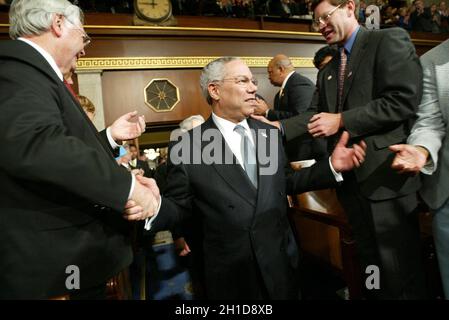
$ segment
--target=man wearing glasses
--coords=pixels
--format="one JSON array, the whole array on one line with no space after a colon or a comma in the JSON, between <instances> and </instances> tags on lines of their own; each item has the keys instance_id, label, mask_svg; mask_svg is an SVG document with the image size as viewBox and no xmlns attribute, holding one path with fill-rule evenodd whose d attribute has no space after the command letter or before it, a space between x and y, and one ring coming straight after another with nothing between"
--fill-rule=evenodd
<instances>
[{"instance_id":1,"label":"man wearing glasses","mask_svg":"<svg viewBox=\"0 0 449 320\"><path fill-rule=\"evenodd\" d=\"M77 60L85 54L84 48L90 41L82 26L82 13L79 8L64 0L13 0L10 10L10 35L14 40L0 42L0 143L5 151L0 163L0 184L2 188L0 195L0 299L44 299L57 297L63 299L101 299L106 297L106 281L131 264L132 254L128 233L130 220L142 220L152 215L157 208L159 197L157 187L149 182L144 186L125 170L120 168L113 159L112 152L117 145L116 141L131 139L140 135L146 126L142 118L136 123L125 117L107 129L104 135L99 135L75 99L63 84L63 75L76 67ZM132 199L143 208L135 215L123 214L127 199Z\"/></svg>"},{"instance_id":2,"label":"man wearing glasses","mask_svg":"<svg viewBox=\"0 0 449 320\"><path fill-rule=\"evenodd\" d=\"M332 60L319 75L318 84L320 90L311 106L318 112L311 117L307 126L309 133L316 137L329 137L332 143L342 130L347 130L354 142L364 139L368 145L366 162L354 171L344 175L344 182L338 190L339 199L344 207L354 231L363 273L368 265L378 266L380 271L380 288L368 290L368 296L391 299L416 299L425 297L423 276L421 264L416 192L419 187L418 177L396 175L391 166L393 155L388 149L389 145L406 141L422 92L422 71L413 45L407 33L399 28L370 32L359 26L354 13L355 5L354 1L317 0L314 5L315 21L327 44L338 44L341 58ZM295 129L286 123L285 130L288 138Z\"/></svg>"},{"instance_id":3,"label":"man wearing glasses","mask_svg":"<svg viewBox=\"0 0 449 320\"><path fill-rule=\"evenodd\" d=\"M422 70L413 45L407 33L398 28L376 31L368 31L359 25L356 18L354 1L316 0L313 4L316 24L327 44L339 46L339 54L318 74L317 85L318 89L311 104L312 113L280 121L287 140L308 132L315 137L328 137L328 148L332 149L342 130L347 130L353 143L364 139L368 144L366 162L353 171L343 174L344 181L337 189L337 195L346 212L356 240L364 287L368 298L393 299L417 299L425 297L423 270L421 264L416 192L420 187L419 177L399 175L390 167L395 154L388 150L389 145L406 142L422 93Z\"/></svg>"},{"instance_id":4,"label":"man wearing glasses","mask_svg":"<svg viewBox=\"0 0 449 320\"><path fill-rule=\"evenodd\" d=\"M286 194L336 185L337 172L350 170L364 159L364 144L356 144L351 148L345 148L344 136L330 158L297 172L286 180L284 168L285 158L278 130L270 126L248 118L255 110L257 83L247 65L240 59L233 57L225 57L213 61L204 68L200 80L202 92L212 109L212 115L206 122L182 135L181 140L170 148L167 184L161 206L153 224L145 227L154 231L162 230L193 215L200 221L202 233L206 297L210 299L295 299L299 298L298 283L298 253L294 238L287 219ZM269 153L269 159L264 158Z\"/></svg>"}]
</instances>

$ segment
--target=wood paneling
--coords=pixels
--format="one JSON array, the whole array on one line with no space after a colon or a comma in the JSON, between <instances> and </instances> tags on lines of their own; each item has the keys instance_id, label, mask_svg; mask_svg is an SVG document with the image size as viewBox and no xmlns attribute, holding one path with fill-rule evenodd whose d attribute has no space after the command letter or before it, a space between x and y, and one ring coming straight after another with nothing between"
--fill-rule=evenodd
<instances>
[{"instance_id":1,"label":"wood paneling","mask_svg":"<svg viewBox=\"0 0 449 320\"><path fill-rule=\"evenodd\" d=\"M191 115L196 114L200 114L207 118L210 113L210 108L201 94L199 84L199 78L200 70L139 70L135 71L105 71L102 76L103 94L103 98L107 111L105 114L106 125L110 124L118 117L124 113L135 110L144 115L148 124L166 122L179 122ZM156 112L144 103L144 89L151 80L156 78L166 78L179 88L180 101L171 112Z\"/></svg>"}]
</instances>

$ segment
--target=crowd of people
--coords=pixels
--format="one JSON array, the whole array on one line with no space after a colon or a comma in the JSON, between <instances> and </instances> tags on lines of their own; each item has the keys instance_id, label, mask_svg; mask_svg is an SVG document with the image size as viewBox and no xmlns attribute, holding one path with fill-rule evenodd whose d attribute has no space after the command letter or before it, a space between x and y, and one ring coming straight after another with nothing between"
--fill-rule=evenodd
<instances>
[{"instance_id":1,"label":"crowd of people","mask_svg":"<svg viewBox=\"0 0 449 320\"><path fill-rule=\"evenodd\" d=\"M206 299L301 299L301 257L287 214L287 196L311 190L333 187L346 214L355 239L364 299L429 299L420 247L418 192L433 213L435 242L445 295L449 298L449 211L447 120L449 59L447 40L419 58L407 32L399 27L372 32L360 26L354 0L315 0L312 5L315 23L330 48L320 50L313 61L320 70L315 83L296 72L287 56L278 53L267 65L267 75L272 85L280 87L271 107L257 94L258 82L245 62L237 57L219 57L202 68L199 80L201 91L212 112L207 121L195 116L182 123L181 131L170 144L165 173L156 182L145 161L140 161L137 146L130 144L118 164L116 158L124 141L138 138L145 129L145 119L134 112L127 112L99 133L90 120L96 113L90 100L77 96L70 87L70 78L91 39L84 30L82 10L67 0L13 0L10 9L10 40L0 42L0 140L4 153L0 160L0 257L0 299L105 299L107 282L134 262L138 254L133 244L133 231L143 234L178 228L184 254L194 252L193 267L200 265L201 298ZM315 164L292 172L288 161L314 157ZM318 140L323 139L319 154L311 146L306 153L299 152ZM189 244L188 235L193 229L196 237Z\"/></svg>"},{"instance_id":2,"label":"crowd of people","mask_svg":"<svg viewBox=\"0 0 449 320\"><path fill-rule=\"evenodd\" d=\"M409 5L404 1L369 0L356 1L357 20L362 24L373 24L374 17L376 28L385 28L397 26L410 31L441 33L449 33L449 11L445 0L438 3L430 3L426 6L423 0L415 0ZM182 15L219 16L241 18L253 18L258 15L309 20L313 19L312 0L171 0L173 15ZM134 13L134 0L71 0L73 4L77 5L86 12L129 13ZM6 10L12 0L0 0L0 10ZM316 27L312 25L311 30L317 31Z\"/></svg>"},{"instance_id":3,"label":"crowd of people","mask_svg":"<svg viewBox=\"0 0 449 320\"><path fill-rule=\"evenodd\" d=\"M359 17L359 22L366 23L367 19L373 11L373 4L379 9L379 22L381 27L392 27L397 26L410 31L440 33L445 33L449 32L448 26L449 20L449 10L445 1L442 1L437 4L433 3L428 6L425 5L423 0L415 0L408 6L404 1L395 6L389 4L382 0L377 0L373 3L369 3L368 1L360 0Z\"/></svg>"}]
</instances>

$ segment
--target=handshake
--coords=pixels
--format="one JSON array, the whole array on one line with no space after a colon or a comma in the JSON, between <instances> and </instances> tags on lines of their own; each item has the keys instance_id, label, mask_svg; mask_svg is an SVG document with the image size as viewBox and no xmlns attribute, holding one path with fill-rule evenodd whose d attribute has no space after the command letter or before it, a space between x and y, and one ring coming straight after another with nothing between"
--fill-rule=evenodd
<instances>
[{"instance_id":1,"label":"handshake","mask_svg":"<svg viewBox=\"0 0 449 320\"><path fill-rule=\"evenodd\" d=\"M135 186L130 198L127 203L124 210L123 217L127 220L131 221L144 220L153 216L157 211L159 207L161 197L160 196L160 192L155 180L153 179L147 178L140 175L136 175Z\"/></svg>"}]
</instances>

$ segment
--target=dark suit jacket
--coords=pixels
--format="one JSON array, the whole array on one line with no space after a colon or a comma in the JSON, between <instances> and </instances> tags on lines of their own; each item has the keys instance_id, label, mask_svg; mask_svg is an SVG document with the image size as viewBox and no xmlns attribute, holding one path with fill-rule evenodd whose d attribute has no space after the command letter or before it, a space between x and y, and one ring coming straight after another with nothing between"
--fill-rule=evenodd
<instances>
[{"instance_id":1,"label":"dark suit jacket","mask_svg":"<svg viewBox=\"0 0 449 320\"><path fill-rule=\"evenodd\" d=\"M268 115L268 119L273 121L276 120L286 119L306 111L309 107L315 90L315 86L311 80L295 72L294 72L288 80L283 90L281 98L279 95L279 91L276 95L274 101L274 109L269 111Z\"/></svg>"},{"instance_id":2,"label":"dark suit jacket","mask_svg":"<svg viewBox=\"0 0 449 320\"><path fill-rule=\"evenodd\" d=\"M310 106L315 89L315 86L311 80L295 72L294 72L287 81L282 93L282 96L279 96L280 91L276 95L274 101L273 109L269 110L267 118L272 121L287 119L305 112ZM287 142L285 148L289 161L293 161L316 158L322 158L326 153L325 142L321 139L314 139L309 135L298 137Z\"/></svg>"},{"instance_id":3,"label":"dark suit jacket","mask_svg":"<svg viewBox=\"0 0 449 320\"><path fill-rule=\"evenodd\" d=\"M254 299L261 298L258 288L265 286L271 299L294 299L298 297L297 275L298 259L297 249L287 217L287 208L286 201L287 191L295 193L310 189L322 188L336 183L327 160L295 173L286 179L284 168L285 160L278 130L263 123L248 119L249 127L256 130L255 139L272 150L275 161L264 165L259 158L259 176L258 189L254 188L242 167L238 164L212 119L210 117L204 124L185 133L180 141L170 149L168 183L159 214L155 220L152 228L156 230L164 229L194 214L200 219L204 237L203 244L205 277L207 297L211 299ZM219 141L218 145L222 152L216 163L208 164L199 158L202 153L206 155L211 154L209 141L198 141L205 132L214 132ZM270 175L261 175L262 170L272 164L276 171ZM220 164L223 158L234 160L234 164ZM198 157L197 164L192 163L192 157ZM183 150L179 152L179 146L185 146Z\"/></svg>"},{"instance_id":4,"label":"dark suit jacket","mask_svg":"<svg viewBox=\"0 0 449 320\"><path fill-rule=\"evenodd\" d=\"M112 156L110 148L100 136L77 102L43 57L32 47L21 41L2 41L0 46L0 142L3 151L0 160L0 235L0 298L44 298L67 293L65 282L67 277L66 268L71 265L78 266L80 273L80 286L84 289L104 282L131 263L132 255L127 238L128 225L121 216L131 186L131 177L129 173L118 167Z\"/></svg>"},{"instance_id":5,"label":"dark suit jacket","mask_svg":"<svg viewBox=\"0 0 449 320\"><path fill-rule=\"evenodd\" d=\"M399 28L371 31L361 28L357 35L348 61L344 86L342 116L345 129L350 133L352 143L363 139L367 144L366 160L363 165L355 170L355 175L364 195L372 200L385 200L412 193L419 189L419 178L400 175L390 168L394 154L388 150L388 146L405 142L416 116L417 107L422 95L422 70L413 45L407 32ZM282 122L287 140L307 132L307 124L311 116L317 112L337 113L337 84L339 59L334 59L318 74L317 87L312 103L310 113L288 119Z\"/></svg>"}]
</instances>

